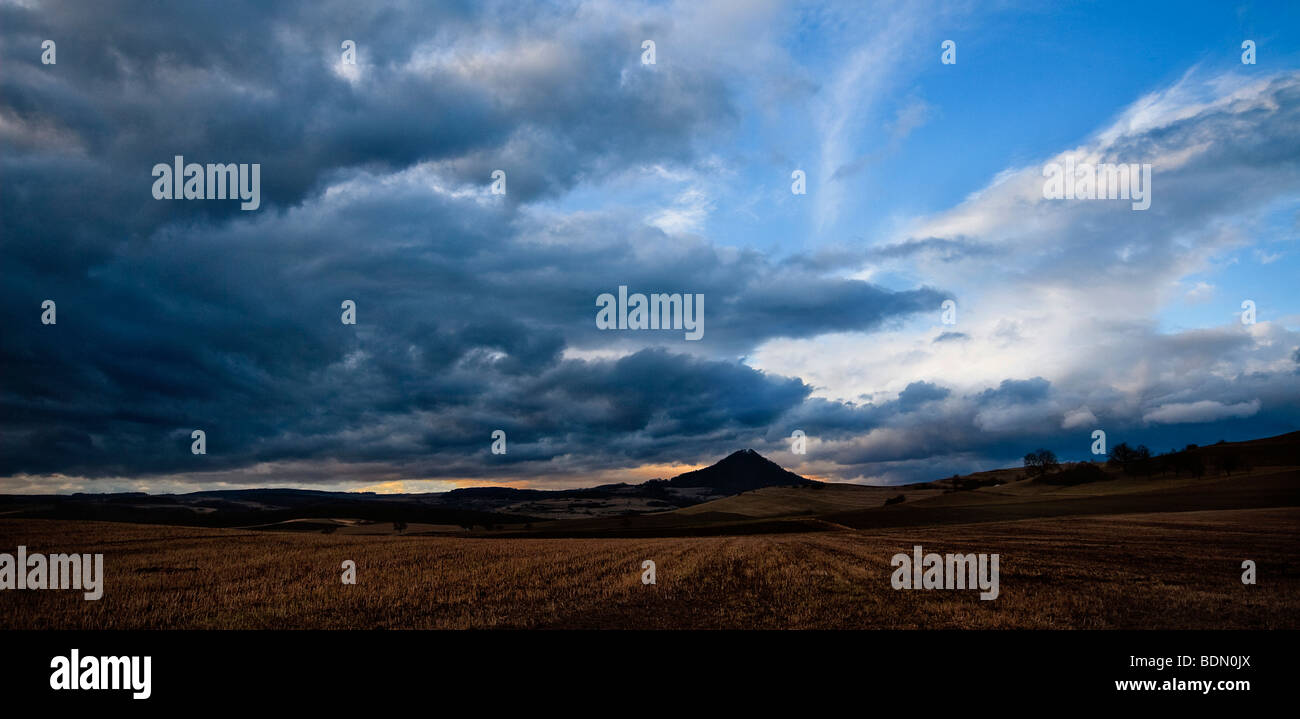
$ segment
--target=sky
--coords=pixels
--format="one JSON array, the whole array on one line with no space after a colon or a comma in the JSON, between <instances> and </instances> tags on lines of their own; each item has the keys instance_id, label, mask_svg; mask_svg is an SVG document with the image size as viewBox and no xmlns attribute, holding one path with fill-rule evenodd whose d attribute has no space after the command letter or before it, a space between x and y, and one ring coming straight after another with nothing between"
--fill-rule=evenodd
<instances>
[{"instance_id":1,"label":"sky","mask_svg":"<svg viewBox=\"0 0 1300 719\"><path fill-rule=\"evenodd\" d=\"M1093 433L1158 451L1300 431L1300 42L1300 6L1290 2L1011 3L787 2L359 2L78 3L0 0L0 493L177 491L263 486L382 491L439 491L469 485L563 488L673 476L748 447L807 477L891 485L1019 464L1025 453L1044 447L1066 460L1092 459ZM704 336L689 341L681 330L600 330L597 297L619 290L704 296ZM261 205L249 211L230 199L155 199L154 165L184 162L258 164ZM1151 166L1148 209L1124 201L1046 198L1044 168L1067 161ZM493 431L506 432L505 453L492 453ZM355 325L342 322L344 300L356 303ZM205 453L194 454L193 430L204 431ZM796 454L790 436L805 433L807 451Z\"/></svg>"}]
</instances>

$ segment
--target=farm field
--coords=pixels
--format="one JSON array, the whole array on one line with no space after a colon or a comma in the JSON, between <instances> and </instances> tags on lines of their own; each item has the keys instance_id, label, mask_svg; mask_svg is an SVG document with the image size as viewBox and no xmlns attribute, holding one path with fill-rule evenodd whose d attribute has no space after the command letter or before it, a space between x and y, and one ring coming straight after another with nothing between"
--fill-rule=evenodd
<instances>
[{"instance_id":1,"label":"farm field","mask_svg":"<svg viewBox=\"0 0 1300 719\"><path fill-rule=\"evenodd\" d=\"M85 602L78 591L0 591L0 628L9 629L354 629L573 628L664 629L991 629L1300 628L1300 507L1052 517L973 524L857 530L839 528L810 533L646 538L496 538L255 531L40 519L0 519L0 547L27 546L29 552L102 552L105 556L104 598ZM981 602L976 591L896 591L890 585L890 558L919 544L928 552L998 553L1001 561L1000 597ZM1240 578L1244 558L1258 563L1258 584L1245 586ZM357 584L342 585L340 564L349 558L357 564ZM657 564L657 583L641 584L641 563L648 558Z\"/></svg>"}]
</instances>

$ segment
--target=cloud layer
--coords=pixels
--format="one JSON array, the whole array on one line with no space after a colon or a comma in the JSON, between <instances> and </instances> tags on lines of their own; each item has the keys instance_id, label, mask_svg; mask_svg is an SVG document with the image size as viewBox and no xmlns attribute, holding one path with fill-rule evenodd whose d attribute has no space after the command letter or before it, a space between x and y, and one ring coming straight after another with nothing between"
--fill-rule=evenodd
<instances>
[{"instance_id":1,"label":"cloud layer","mask_svg":"<svg viewBox=\"0 0 1300 719\"><path fill-rule=\"evenodd\" d=\"M0 6L0 162L3 247L0 281L0 490L78 489L126 479L193 487L243 483L349 486L420 478L564 484L614 480L641 467L709 461L751 445L797 470L832 480L915 481L1007 463L1040 445L1083 457L1093 428L1167 447L1191 433L1224 432L1236 438L1295 430L1300 418L1295 321L1276 311L1245 327L1228 313L1214 325L1169 332L1156 318L1175 297L1215 302L1214 285L1186 280L1250 241L1257 222L1300 196L1300 73L1256 77L1196 73L1136 101L1078 146L1002 172L954 208L907 218L894 233L851 246L785 247L709 230L714 215L762 215L791 195L742 192L754 116L806 101L825 186L812 188L810 227L826 228L852 200L852 183L942 108L890 78L925 19L912 9L891 10L880 30L839 48L833 75L820 79L793 62L775 29L792 20L775 4L651 7L595 2L521 8L513 4L224 3L220 6L49 3ZM1093 162L1151 162L1155 172L1152 208L1043 200L1040 168L1067 155ZM194 162L261 163L262 209L246 214L233 202L154 201L150 168L179 154ZM594 298L623 284L632 291L704 294L705 339L687 343L680 332L600 332ZM888 147L864 148L852 119L894 92L905 98L887 126ZM785 451L795 428L810 436L808 456ZM41 65L36 47L57 37L58 64ZM641 41L657 38L660 62L641 65ZM939 324L940 302L958 300L957 325ZM208 455L189 453L192 429L208 432ZM840 19L808 8L799 21L832 27ZM489 454L492 430L508 432L508 455ZM357 65L340 63L342 40L358 42ZM57 301L57 325L40 324L40 303ZM507 172L507 195L490 194L491 172ZM339 322L343 300L357 302L357 325Z\"/></svg>"}]
</instances>

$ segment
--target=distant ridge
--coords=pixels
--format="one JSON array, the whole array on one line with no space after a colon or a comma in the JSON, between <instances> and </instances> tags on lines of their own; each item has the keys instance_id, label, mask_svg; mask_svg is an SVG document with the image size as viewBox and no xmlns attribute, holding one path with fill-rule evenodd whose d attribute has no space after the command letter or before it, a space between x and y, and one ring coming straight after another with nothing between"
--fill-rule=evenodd
<instances>
[{"instance_id":1,"label":"distant ridge","mask_svg":"<svg viewBox=\"0 0 1300 719\"><path fill-rule=\"evenodd\" d=\"M479 528L496 536L559 537L630 536L698 536L733 533L828 531L836 525L863 528L1002 521L1054 516L1300 507L1295 481L1300 477L1300 431L1278 436L1200 446L1154 456L1148 465L1131 474L1103 462L1064 462L1061 469L1045 477L1028 477L1024 467L1006 467L922 483L881 487L814 481L790 472L749 449L732 453L715 464L668 479L652 479L640 484L618 483L578 489L549 490L485 486L430 493L384 494L276 488L212 490L181 494L112 493L98 494L0 494L0 522L22 519L109 521L186 526L270 528L296 521L284 530L381 532L383 523L410 525L420 533L464 534ZM1193 474L1177 457L1200 459L1201 474ZM812 493L782 489L815 488ZM1000 484L996 492L979 491Z\"/></svg>"},{"instance_id":2,"label":"distant ridge","mask_svg":"<svg viewBox=\"0 0 1300 719\"><path fill-rule=\"evenodd\" d=\"M762 456L752 449L745 449L733 453L711 466L685 473L668 480L668 486L676 488L708 488L719 494L733 494L767 487L782 486L808 486L822 484L789 471Z\"/></svg>"}]
</instances>

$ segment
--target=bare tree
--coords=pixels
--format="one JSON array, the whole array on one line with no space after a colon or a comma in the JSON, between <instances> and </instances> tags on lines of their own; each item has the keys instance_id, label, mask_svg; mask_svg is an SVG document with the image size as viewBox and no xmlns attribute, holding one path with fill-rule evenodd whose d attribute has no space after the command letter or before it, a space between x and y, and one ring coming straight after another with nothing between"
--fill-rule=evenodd
<instances>
[{"instance_id":1,"label":"bare tree","mask_svg":"<svg viewBox=\"0 0 1300 719\"><path fill-rule=\"evenodd\" d=\"M1031 476L1041 476L1059 469L1060 465L1055 454L1051 451L1046 449L1040 449L1036 451L1028 453L1024 458L1024 465Z\"/></svg>"}]
</instances>

